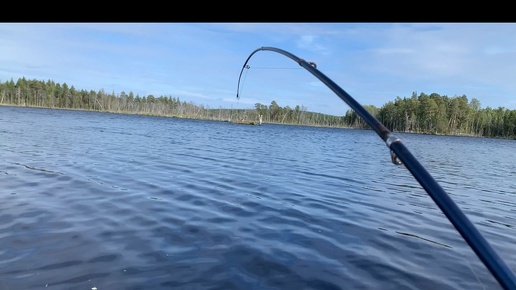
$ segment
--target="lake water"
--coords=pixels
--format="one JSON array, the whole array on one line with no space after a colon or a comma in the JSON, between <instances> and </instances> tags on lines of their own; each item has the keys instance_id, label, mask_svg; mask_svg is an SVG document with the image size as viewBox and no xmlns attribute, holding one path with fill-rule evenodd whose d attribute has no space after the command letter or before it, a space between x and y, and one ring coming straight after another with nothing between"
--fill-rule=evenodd
<instances>
[{"instance_id":1,"label":"lake water","mask_svg":"<svg viewBox=\"0 0 516 290\"><path fill-rule=\"evenodd\" d=\"M0 107L0 289L176 289L262 289L501 289L497 282L405 167L391 164L388 148L373 131L264 124L260 126L240 125L231 123L77 111ZM398 134L404 143L456 202L512 270L516 271L516 141L460 137Z\"/></svg>"}]
</instances>

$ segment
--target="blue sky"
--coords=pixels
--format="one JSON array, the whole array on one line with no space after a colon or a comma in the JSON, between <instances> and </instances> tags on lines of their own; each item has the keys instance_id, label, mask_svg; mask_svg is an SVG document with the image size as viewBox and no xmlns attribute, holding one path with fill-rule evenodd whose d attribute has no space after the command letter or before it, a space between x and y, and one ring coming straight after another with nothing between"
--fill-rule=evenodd
<instances>
[{"instance_id":1,"label":"blue sky","mask_svg":"<svg viewBox=\"0 0 516 290\"><path fill-rule=\"evenodd\" d=\"M363 105L381 106L397 97L410 97L413 92L446 95L450 97L466 95L469 100L476 97L484 107L516 109L516 23L0 23L0 81L16 80L21 77L45 81L49 80L86 90L104 90L109 93L132 92L141 96L169 96L211 108L253 108L255 103L269 104L274 100L281 106L305 106L308 110L335 115L343 115L350 108L315 77L292 60L277 52L261 51L254 54L242 76L239 95L241 99L236 99L238 78L244 63L251 53L261 47L275 47L317 64L317 68Z\"/></svg>"}]
</instances>

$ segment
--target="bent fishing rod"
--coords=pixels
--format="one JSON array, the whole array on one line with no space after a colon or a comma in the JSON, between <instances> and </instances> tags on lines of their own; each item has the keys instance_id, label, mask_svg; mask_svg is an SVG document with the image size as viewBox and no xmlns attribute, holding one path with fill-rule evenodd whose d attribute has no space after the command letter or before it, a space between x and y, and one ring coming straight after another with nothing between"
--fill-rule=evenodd
<instances>
[{"instance_id":1,"label":"bent fishing rod","mask_svg":"<svg viewBox=\"0 0 516 290\"><path fill-rule=\"evenodd\" d=\"M317 65L313 62L308 62L282 49L271 47L261 47L252 52L243 65L238 81L237 92L237 99L239 99L240 82L244 69L249 69L248 62L254 54L260 51L271 51L279 53L293 60L320 80L355 111L378 135L385 143L390 150L392 162L397 165L403 164L411 173L419 183L425 190L488 269L504 289L516 290L516 278L510 269L456 204L453 200L435 180L405 146L400 139L391 132L352 97L329 78L317 69Z\"/></svg>"}]
</instances>

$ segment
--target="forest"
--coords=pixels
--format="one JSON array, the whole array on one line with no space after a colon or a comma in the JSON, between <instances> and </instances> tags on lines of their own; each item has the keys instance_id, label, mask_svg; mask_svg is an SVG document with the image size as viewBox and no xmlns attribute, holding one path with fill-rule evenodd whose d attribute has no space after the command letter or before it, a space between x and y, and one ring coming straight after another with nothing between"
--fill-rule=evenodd
<instances>
[{"instance_id":1,"label":"forest","mask_svg":"<svg viewBox=\"0 0 516 290\"><path fill-rule=\"evenodd\" d=\"M369 129L369 127L352 109L348 109L343 116L336 116L309 111L305 106L281 107L275 100L268 104L256 103L253 109L240 109L212 108L184 101L172 96L135 96L132 92L108 93L103 90L78 90L64 83L62 85L53 81L29 80L20 77L16 82L12 80L0 83L0 105L98 111L104 112L149 115L169 117L211 120L248 124L271 123L297 125ZM469 101L466 95L449 97L433 93L429 95L415 92L409 97L398 97L379 107L364 104L365 108L391 131L398 132L445 135L457 135L496 138L516 139L516 111L502 107L494 108L482 108L479 100L474 98Z\"/></svg>"}]
</instances>

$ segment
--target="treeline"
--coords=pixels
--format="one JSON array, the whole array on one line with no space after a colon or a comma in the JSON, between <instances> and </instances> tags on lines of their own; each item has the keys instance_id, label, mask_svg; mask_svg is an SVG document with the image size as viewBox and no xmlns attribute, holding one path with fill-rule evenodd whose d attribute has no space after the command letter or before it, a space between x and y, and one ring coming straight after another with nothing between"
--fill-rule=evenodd
<instances>
[{"instance_id":1,"label":"treeline","mask_svg":"<svg viewBox=\"0 0 516 290\"><path fill-rule=\"evenodd\" d=\"M376 118L392 131L450 135L464 135L484 137L492 137L516 139L516 111L501 107L494 109L489 107L482 109L480 101L474 98L469 101L465 95L451 98L434 93L429 95L422 93L418 95L414 93L410 98L402 98L398 97L379 108L372 106L365 106ZM348 110L346 117L356 120L353 124L360 127L365 127L364 122L356 116L354 112Z\"/></svg>"},{"instance_id":2,"label":"treeline","mask_svg":"<svg viewBox=\"0 0 516 290\"><path fill-rule=\"evenodd\" d=\"M0 104L5 105L71 109L123 113L151 115L248 123L258 123L260 119L265 123L273 123L369 129L369 126L350 108L342 117L307 111L305 106L281 107L275 100L268 105L256 103L254 109L231 109L219 108L215 109L183 101L176 97L168 96L144 96L134 95L133 92L107 93L102 89L98 91L78 90L71 86L50 81L28 80L21 77L16 83L12 80L0 83ZM482 109L479 100L473 98L470 102L466 96L454 97L442 96L435 93L430 95L413 93L410 98L402 98L398 97L379 108L371 105L364 106L368 111L392 131L450 135L466 135L484 137L516 138L516 110L511 110L501 107L494 109L489 107Z\"/></svg>"},{"instance_id":3,"label":"treeline","mask_svg":"<svg viewBox=\"0 0 516 290\"><path fill-rule=\"evenodd\" d=\"M65 83L61 84L51 81L28 80L20 77L17 82L11 80L0 84L0 104L5 105L86 110L108 112L163 116L185 118L227 121L243 123L258 123L261 115L262 122L319 126L350 127L342 117L335 116L312 112L308 112L306 107L300 105L293 108L279 106L274 100L270 105L256 104L254 109L229 109L221 108L215 109L183 101L176 97L168 96L162 96L156 97L152 95L141 96L132 92L122 92L118 94L106 92L102 89L98 91L90 90L78 90L73 86L69 86Z\"/></svg>"}]
</instances>

